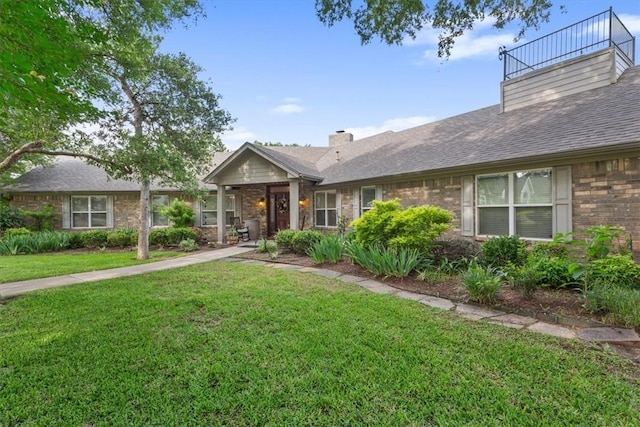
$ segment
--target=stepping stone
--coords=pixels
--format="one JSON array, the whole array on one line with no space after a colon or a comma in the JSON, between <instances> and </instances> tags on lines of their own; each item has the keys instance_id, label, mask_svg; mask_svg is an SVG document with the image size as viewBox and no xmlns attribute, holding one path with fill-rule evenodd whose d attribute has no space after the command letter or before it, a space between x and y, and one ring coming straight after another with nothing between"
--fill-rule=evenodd
<instances>
[{"instance_id":1,"label":"stepping stone","mask_svg":"<svg viewBox=\"0 0 640 427\"><path fill-rule=\"evenodd\" d=\"M574 330L561 326L553 324L542 322L537 322L525 328L531 331L553 336L570 339L577 338L577 334Z\"/></svg>"},{"instance_id":2,"label":"stepping stone","mask_svg":"<svg viewBox=\"0 0 640 427\"><path fill-rule=\"evenodd\" d=\"M325 269L314 269L313 273L324 277L331 278L335 278L340 277L341 273L336 271ZM303 270L305 269L301 269L301 271Z\"/></svg>"},{"instance_id":3,"label":"stepping stone","mask_svg":"<svg viewBox=\"0 0 640 427\"><path fill-rule=\"evenodd\" d=\"M407 291L400 291L396 293L396 296L401 297L399 298L406 299L415 301L419 301L422 300L425 296L424 294L420 294Z\"/></svg>"},{"instance_id":4,"label":"stepping stone","mask_svg":"<svg viewBox=\"0 0 640 427\"><path fill-rule=\"evenodd\" d=\"M582 339L588 341L620 342L636 342L640 341L640 338L634 329L627 329L607 327L597 327L595 328L585 328L579 331L578 337Z\"/></svg>"},{"instance_id":5,"label":"stepping stone","mask_svg":"<svg viewBox=\"0 0 640 427\"><path fill-rule=\"evenodd\" d=\"M383 284L379 282L372 280L367 280L357 283L363 287L375 293L384 294L393 294L397 292L397 289Z\"/></svg>"},{"instance_id":6,"label":"stepping stone","mask_svg":"<svg viewBox=\"0 0 640 427\"><path fill-rule=\"evenodd\" d=\"M456 307L455 312L461 315L466 318L474 320L479 320L487 318L491 318L507 314L504 312L490 309L483 307L473 305L465 304L458 304Z\"/></svg>"},{"instance_id":7,"label":"stepping stone","mask_svg":"<svg viewBox=\"0 0 640 427\"><path fill-rule=\"evenodd\" d=\"M338 279L348 283L359 283L367 280L369 280L363 277L350 275L343 275L338 278Z\"/></svg>"},{"instance_id":8,"label":"stepping stone","mask_svg":"<svg viewBox=\"0 0 640 427\"><path fill-rule=\"evenodd\" d=\"M304 267L299 270L300 272L309 273L315 273L319 271L319 269L318 268L310 267Z\"/></svg>"},{"instance_id":9,"label":"stepping stone","mask_svg":"<svg viewBox=\"0 0 640 427\"><path fill-rule=\"evenodd\" d=\"M449 311L455 308L455 304L451 301L446 299L432 296L424 296L419 302L426 305L430 307L437 308Z\"/></svg>"},{"instance_id":10,"label":"stepping stone","mask_svg":"<svg viewBox=\"0 0 640 427\"><path fill-rule=\"evenodd\" d=\"M495 317L494 317L489 320L489 322L517 329L521 329L527 326L534 324L538 320L533 318L522 316L514 314L507 314Z\"/></svg>"}]
</instances>

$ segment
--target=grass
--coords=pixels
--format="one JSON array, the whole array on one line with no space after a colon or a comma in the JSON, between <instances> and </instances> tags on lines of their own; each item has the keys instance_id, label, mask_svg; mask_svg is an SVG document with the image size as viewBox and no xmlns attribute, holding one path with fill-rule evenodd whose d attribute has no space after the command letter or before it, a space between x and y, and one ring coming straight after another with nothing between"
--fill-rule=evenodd
<instances>
[{"instance_id":1,"label":"grass","mask_svg":"<svg viewBox=\"0 0 640 427\"><path fill-rule=\"evenodd\" d=\"M222 262L212 262L186 268L31 293L5 302L0 308L0 425L479 425L547 425L640 425L640 368L616 356L584 344L462 319L454 314L390 296L370 293L354 286L315 275Z\"/></svg>"},{"instance_id":2,"label":"grass","mask_svg":"<svg viewBox=\"0 0 640 427\"><path fill-rule=\"evenodd\" d=\"M99 252L70 254L66 253L56 253L32 255L6 256L0 256L0 283L4 283L84 272L141 264L179 256L185 256L185 252L169 251L154 251L150 253L150 259L142 261L136 259L136 252Z\"/></svg>"}]
</instances>

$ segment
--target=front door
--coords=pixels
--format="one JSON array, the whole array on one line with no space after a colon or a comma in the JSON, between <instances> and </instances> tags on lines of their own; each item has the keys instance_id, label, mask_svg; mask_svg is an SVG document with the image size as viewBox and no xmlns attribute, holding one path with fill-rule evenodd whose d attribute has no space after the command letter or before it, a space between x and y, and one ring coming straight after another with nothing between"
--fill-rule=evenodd
<instances>
[{"instance_id":1,"label":"front door","mask_svg":"<svg viewBox=\"0 0 640 427\"><path fill-rule=\"evenodd\" d=\"M285 230L290 228L290 207L289 192L281 191L283 187L274 188L269 194L267 210L269 214L268 222L269 224L269 236L276 234L280 230Z\"/></svg>"}]
</instances>

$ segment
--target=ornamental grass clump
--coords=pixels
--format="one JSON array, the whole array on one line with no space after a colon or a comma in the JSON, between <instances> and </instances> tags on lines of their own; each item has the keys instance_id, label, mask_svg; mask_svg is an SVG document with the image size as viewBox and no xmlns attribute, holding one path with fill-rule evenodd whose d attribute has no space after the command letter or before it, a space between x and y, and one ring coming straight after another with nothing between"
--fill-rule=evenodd
<instances>
[{"instance_id":1,"label":"ornamental grass clump","mask_svg":"<svg viewBox=\"0 0 640 427\"><path fill-rule=\"evenodd\" d=\"M321 240L313 244L312 247L307 250L307 253L316 264L322 264L328 261L329 262L334 264L341 260L344 252L345 242L343 238L339 235L327 234Z\"/></svg>"},{"instance_id":2,"label":"ornamental grass clump","mask_svg":"<svg viewBox=\"0 0 640 427\"><path fill-rule=\"evenodd\" d=\"M502 274L496 269L489 266L484 267L473 261L468 268L461 276L463 286L467 291L469 295L469 299L481 303L491 303L495 302L495 298L502 285Z\"/></svg>"},{"instance_id":3,"label":"ornamental grass clump","mask_svg":"<svg viewBox=\"0 0 640 427\"><path fill-rule=\"evenodd\" d=\"M367 247L357 242L351 242L347 247L347 256L355 263L376 276L391 277L406 277L423 264L423 259L420 253L417 249L402 248L388 248L380 245L376 245Z\"/></svg>"}]
</instances>

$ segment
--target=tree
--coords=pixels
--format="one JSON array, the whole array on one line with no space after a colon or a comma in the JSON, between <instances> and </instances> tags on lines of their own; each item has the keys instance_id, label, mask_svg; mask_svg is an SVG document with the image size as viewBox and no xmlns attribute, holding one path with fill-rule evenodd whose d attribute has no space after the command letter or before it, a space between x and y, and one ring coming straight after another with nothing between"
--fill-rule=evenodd
<instances>
[{"instance_id":1,"label":"tree","mask_svg":"<svg viewBox=\"0 0 640 427\"><path fill-rule=\"evenodd\" d=\"M286 146L301 147L301 145L297 143L283 144L285 143L279 142L262 142L254 139L253 144L261 146L270 147L281 147ZM310 143L303 146L306 147L310 147Z\"/></svg>"},{"instance_id":2,"label":"tree","mask_svg":"<svg viewBox=\"0 0 640 427\"><path fill-rule=\"evenodd\" d=\"M158 48L161 38L157 32L174 22L199 13L199 4L193 0L156 0L141 8L136 1L105 2L103 9L94 15L97 23L113 34L108 45L101 45L95 54L103 58L96 78L107 82L112 89L105 99L104 116L97 123L99 129L88 138L99 142L93 149L110 176L138 181L140 185L140 219L138 247L138 259L148 259L150 213L149 204L151 181L196 189L197 179L216 151L222 151L224 147L218 135L229 127L232 120L229 113L219 107L219 96L213 93L208 83L197 78L201 69L183 54L174 55L158 53Z\"/></svg>"},{"instance_id":3,"label":"tree","mask_svg":"<svg viewBox=\"0 0 640 427\"><path fill-rule=\"evenodd\" d=\"M388 44L401 44L406 37L413 39L422 28L430 25L434 28L440 30L438 49L438 57L449 57L456 38L473 29L476 22L489 18L495 19L494 28L501 29L511 22L520 22L519 38L523 36L527 28L538 28L541 23L549 21L551 2L547 0L435 0L430 2L421 0L367 0L353 5L353 0L316 0L316 13L321 22L330 27L343 20L353 21L354 29L359 36L362 44L369 44L375 36Z\"/></svg>"}]
</instances>

